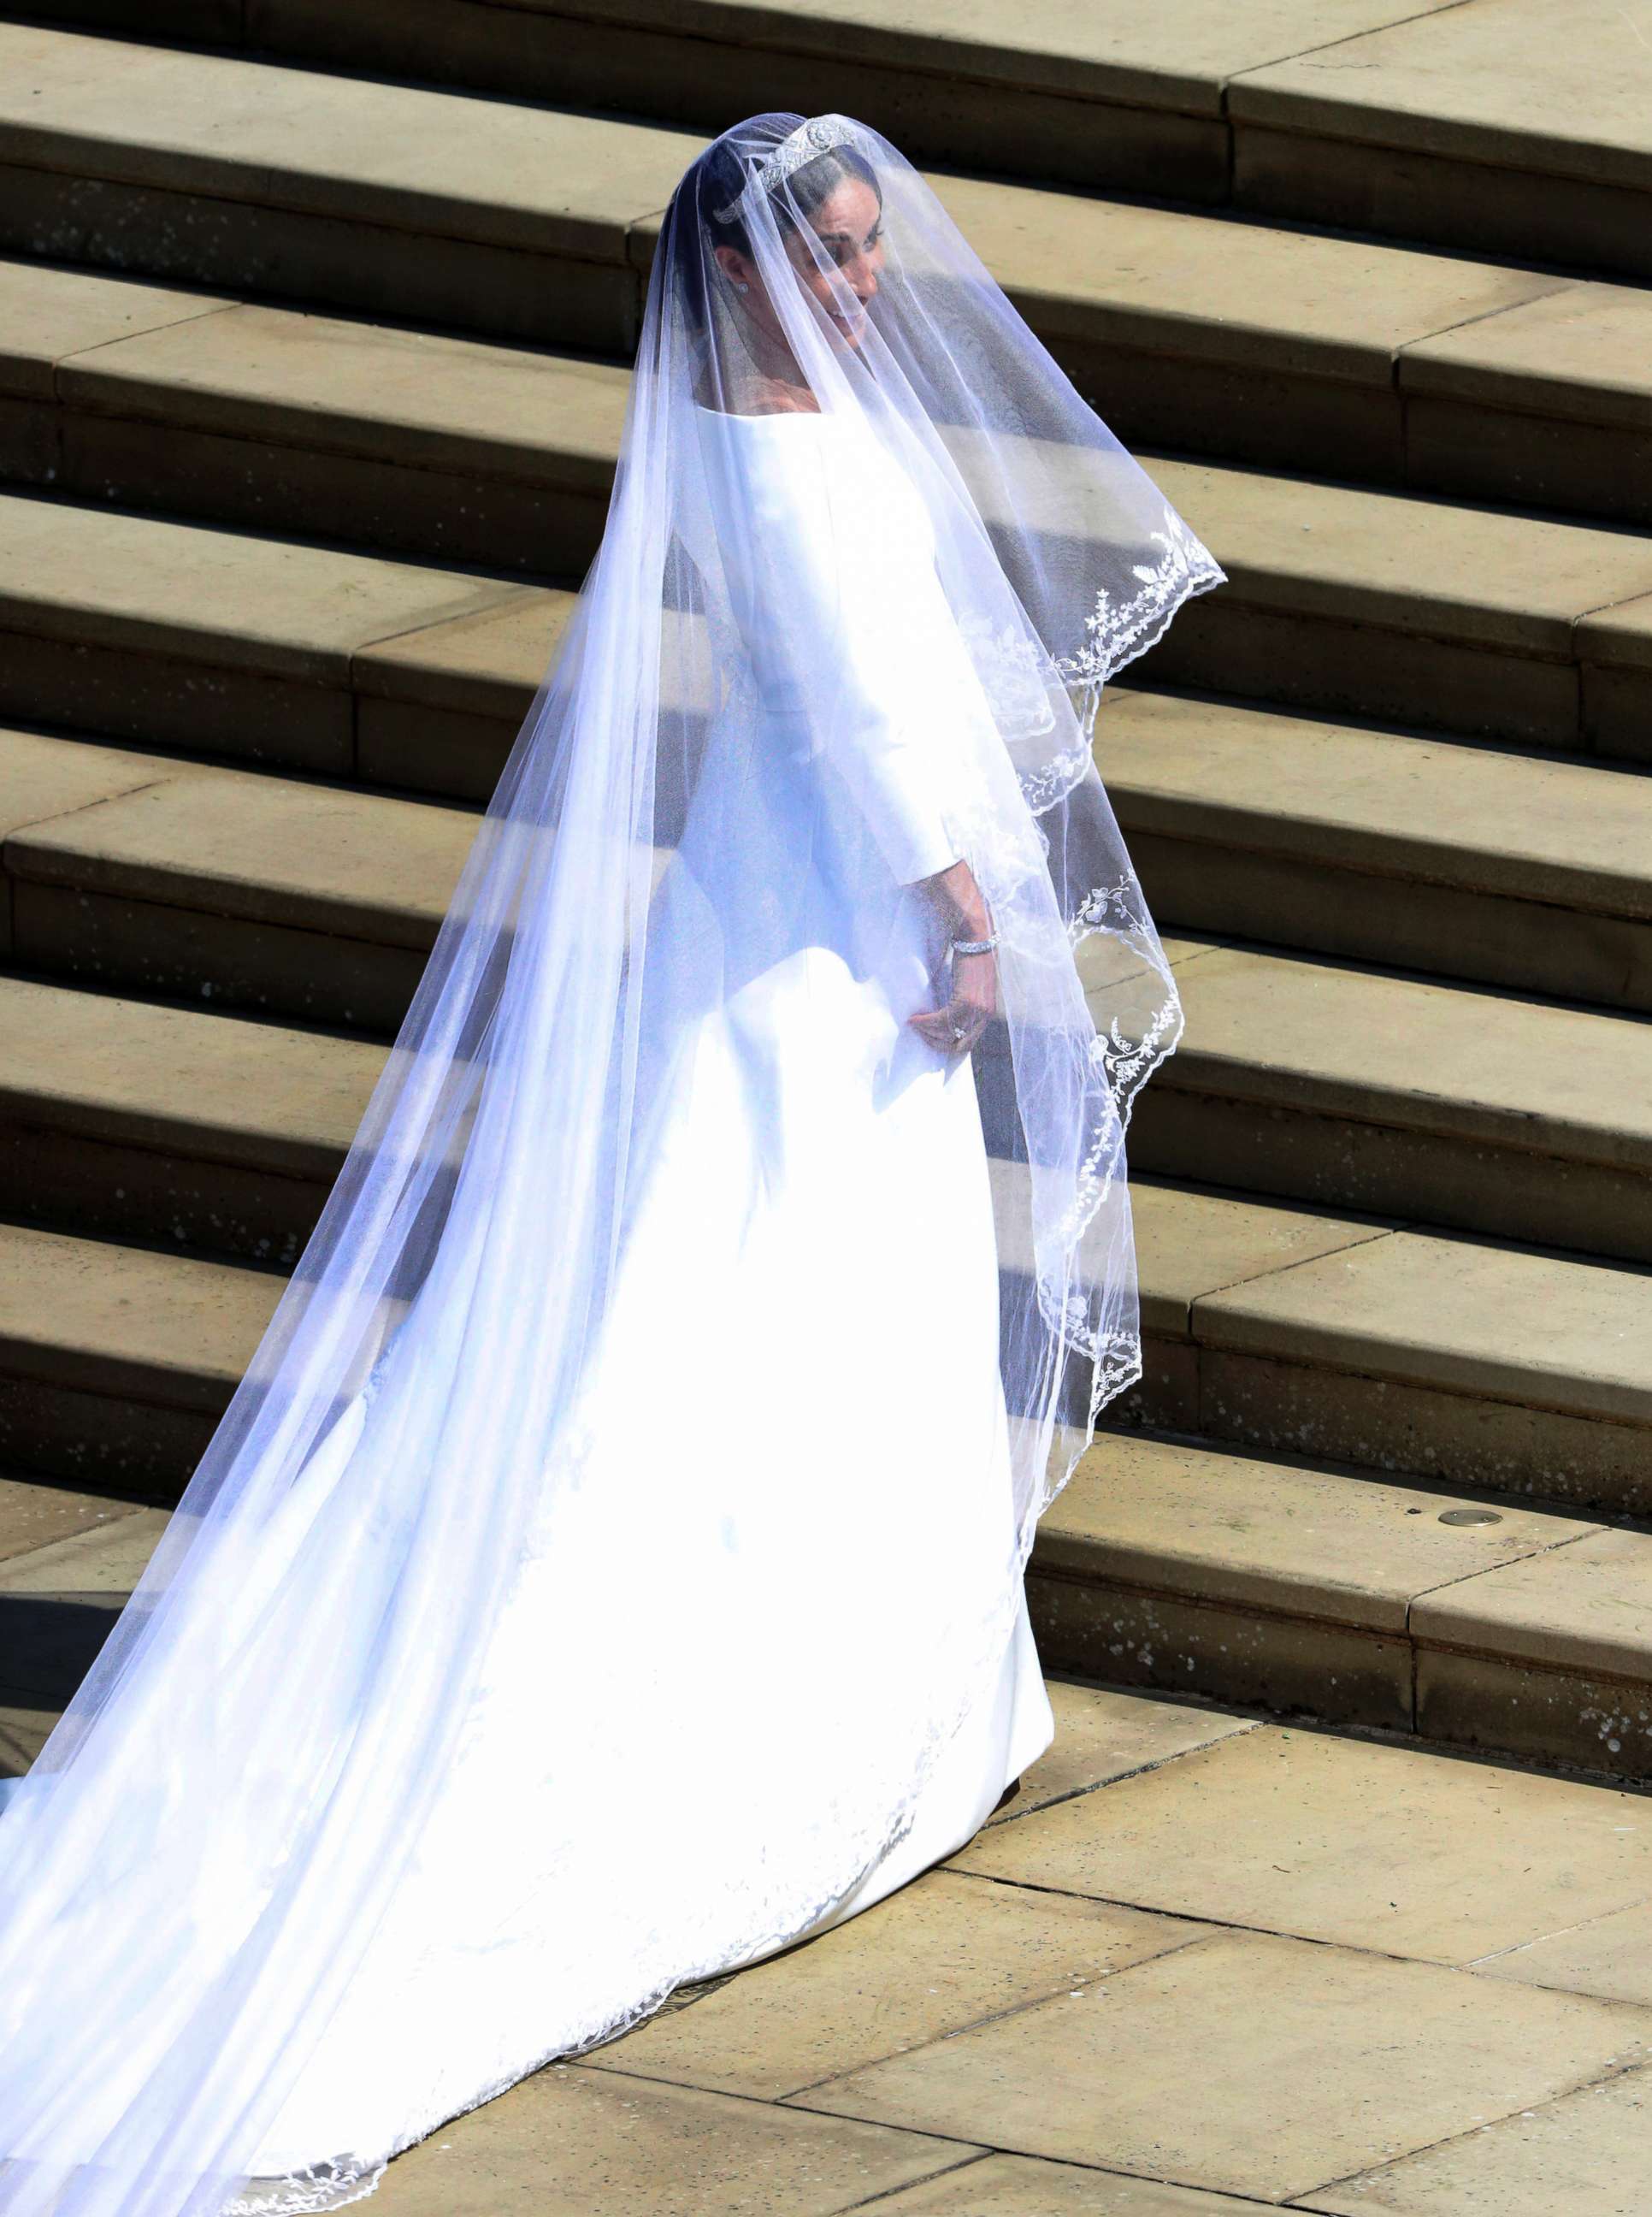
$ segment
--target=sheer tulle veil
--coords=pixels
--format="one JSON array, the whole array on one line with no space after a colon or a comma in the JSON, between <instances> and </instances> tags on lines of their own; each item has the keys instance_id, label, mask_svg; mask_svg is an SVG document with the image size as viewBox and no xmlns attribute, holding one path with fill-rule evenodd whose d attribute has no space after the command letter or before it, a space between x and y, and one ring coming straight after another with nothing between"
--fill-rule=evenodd
<instances>
[{"instance_id":1,"label":"sheer tulle veil","mask_svg":"<svg viewBox=\"0 0 1652 2217\"><path fill-rule=\"evenodd\" d=\"M337 2150L336 2170L263 2198L246 2183L265 2129L352 1979L462 1732L492 1626L526 1559L557 1541L594 1447L586 1397L641 1196L669 1170L670 1072L693 1028L806 939L824 904L910 917L926 896L872 841L851 873L820 814L825 777L875 742L900 774L920 777L987 900L998 942L998 1017L976 1052L1001 1277L1001 1371L1014 1444L1001 1569L934 1604L920 1652L895 1621L841 1621L911 1685L911 1732L821 1791L831 1820L766 1848L761 1928L719 1929L714 1902L693 1943L614 1970L611 2003L547 2018L547 2053L574 2053L644 2015L718 1947L798 1932L902 1833L933 1760L1001 1653L1035 1522L1143 1360L1124 1139L1133 1098L1181 1029L1175 985L1091 754L1102 687L1223 572L1029 330L919 175L877 131L844 117L762 114L727 131L684 175L660 233L606 534L478 831L450 911L318 1226L145 1577L0 1827L0 2209L9 2217L206 2217L223 2209L323 2208L367 2189L373 2164ZM769 596L761 651L716 520L730 499L716 418L744 413L755 367L749 307L715 256L721 244L752 262L834 455L807 531L763 543ZM882 275L863 305L811 217L845 177L869 183L881 205ZM896 464L936 551L915 586L864 509L866 454ZM898 624L927 712L910 729L882 729L859 678L868 627ZM780 701L822 779L777 791L762 750ZM825 630L837 681L786 697L786 639ZM804 1304L786 1393L853 1400L854 1380L814 1375ZM683 1488L717 1494L715 1442L675 1439ZM896 1489L859 1544L913 1547ZM672 1411L634 1409L635 1454L653 1454ZM693 1287L658 1288L660 1335ZM647 1641L651 1627L618 1616L613 1641ZM741 1346L729 1345L727 1393L743 1391ZM547 1688L546 1731L573 1693Z\"/></svg>"}]
</instances>

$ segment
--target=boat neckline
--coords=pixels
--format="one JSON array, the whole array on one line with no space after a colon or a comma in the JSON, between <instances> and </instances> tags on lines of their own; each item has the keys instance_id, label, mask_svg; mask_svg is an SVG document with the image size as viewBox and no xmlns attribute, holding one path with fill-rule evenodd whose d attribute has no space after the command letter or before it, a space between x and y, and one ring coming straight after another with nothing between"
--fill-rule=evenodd
<instances>
[{"instance_id":1,"label":"boat neckline","mask_svg":"<svg viewBox=\"0 0 1652 2217\"><path fill-rule=\"evenodd\" d=\"M743 413L711 408L696 401L694 405L700 413L718 420L747 423L767 422L793 417L820 421L826 420L828 411L777 410L750 413Z\"/></svg>"}]
</instances>

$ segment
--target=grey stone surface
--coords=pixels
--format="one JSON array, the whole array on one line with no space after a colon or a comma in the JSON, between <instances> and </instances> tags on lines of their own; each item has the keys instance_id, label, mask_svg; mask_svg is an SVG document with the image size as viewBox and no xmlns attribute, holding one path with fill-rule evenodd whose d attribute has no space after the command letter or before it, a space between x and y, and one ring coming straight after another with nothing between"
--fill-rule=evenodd
<instances>
[{"instance_id":1,"label":"grey stone surface","mask_svg":"<svg viewBox=\"0 0 1652 2217\"><path fill-rule=\"evenodd\" d=\"M214 1416L239 1381L281 1288L278 1278L186 1256L160 1254L12 1225L0 1229L0 1371L10 1378Z\"/></svg>"},{"instance_id":2,"label":"grey stone surface","mask_svg":"<svg viewBox=\"0 0 1652 2217\"><path fill-rule=\"evenodd\" d=\"M1213 1937L793 2097L793 2106L918 2130L971 2135L1016 2151L1274 2202L1310 2199L1314 2188L1564 2093L1646 2052L1652 2012L1527 1988L1519 2010L1467 1971L1240 1930Z\"/></svg>"},{"instance_id":3,"label":"grey stone surface","mask_svg":"<svg viewBox=\"0 0 1652 2217\"><path fill-rule=\"evenodd\" d=\"M1234 114L1338 139L1373 141L1423 153L1458 155L1491 168L1526 169L1643 189L1652 187L1652 48L1633 15L1611 0L1583 0L1559 13L1543 0L1465 0L1465 4L1429 10L1248 73L1229 91Z\"/></svg>"},{"instance_id":4,"label":"grey stone surface","mask_svg":"<svg viewBox=\"0 0 1652 2217\"><path fill-rule=\"evenodd\" d=\"M1453 1239L1403 1228L1212 1291L1195 1302L1194 1327L1204 1346L1280 1356L1288 1344L1292 1359L1493 1399L1530 1399L1569 1413L1642 1429L1652 1425L1652 1347L1644 1328L1649 1307L1647 1274L1468 1238Z\"/></svg>"},{"instance_id":5,"label":"grey stone surface","mask_svg":"<svg viewBox=\"0 0 1652 2217\"><path fill-rule=\"evenodd\" d=\"M79 36L71 31L15 24L0 27L0 161L65 171L81 162L102 180L206 192L313 213L354 213L391 228L428 228L479 242L558 250L574 257L624 264L628 221L659 209L703 140L659 127L628 127L504 102L487 104L439 90L274 68L236 57ZM489 149L484 170L476 161L478 137Z\"/></svg>"},{"instance_id":6,"label":"grey stone surface","mask_svg":"<svg viewBox=\"0 0 1652 2217\"><path fill-rule=\"evenodd\" d=\"M1070 1800L979 1837L949 1861L948 1869L1252 1930L1265 1930L1390 1957L1459 1967L1579 1922L1644 1902L1652 1890L1652 1830L1634 1823L1640 1799L1618 1789L1501 1768L1456 1755L1270 1724L1106 1787L1101 1796Z\"/></svg>"},{"instance_id":7,"label":"grey stone surface","mask_svg":"<svg viewBox=\"0 0 1652 2217\"><path fill-rule=\"evenodd\" d=\"M1652 1036L1643 1022L1594 1010L1557 1007L1256 951L1217 948L1176 970L1188 1025L1165 1071L1171 1089L1238 1094L1254 1104L1408 1127L1566 1163L1598 1164L1643 1174L1652 1172Z\"/></svg>"},{"instance_id":8,"label":"grey stone surface","mask_svg":"<svg viewBox=\"0 0 1652 2217\"><path fill-rule=\"evenodd\" d=\"M1598 1545L1599 1524L1529 1507L1349 1473L1338 1466L1267 1461L1192 1442L1114 1436L1100 1438L1041 1521L1033 1560L1045 1569L1211 1603L1224 1603L1401 1636L1439 1629L1457 1614L1473 1618L1478 1595L1494 1610L1501 1567L1518 1563L1539 1586L1549 1572L1564 1584L1564 1565L1584 1540ZM1652 1575L1652 1536L1624 1533L1623 1578ZM1482 1506L1495 1510L1493 1521L1477 1524L1444 1524L1442 1516ZM1614 1588L1603 1580L1602 1604Z\"/></svg>"},{"instance_id":9,"label":"grey stone surface","mask_svg":"<svg viewBox=\"0 0 1652 2217\"><path fill-rule=\"evenodd\" d=\"M909 2182L942 2176L980 2152L968 2143L817 2117L723 2095L634 2080L587 2068L553 2065L484 2108L453 2121L396 2160L375 2193L387 2217L502 2217L504 2211L533 2211L537 2217L586 2217L605 2205L641 2217L755 2217L779 2208L789 2217L835 2217Z\"/></svg>"},{"instance_id":10,"label":"grey stone surface","mask_svg":"<svg viewBox=\"0 0 1652 2217\"><path fill-rule=\"evenodd\" d=\"M322 686L346 682L353 652L391 634L490 607L521 590L511 584L276 539L249 537L181 522L0 494L0 627L14 633L151 654L188 654L204 664Z\"/></svg>"},{"instance_id":11,"label":"grey stone surface","mask_svg":"<svg viewBox=\"0 0 1652 2217\"><path fill-rule=\"evenodd\" d=\"M1603 775L1599 763L1444 741L1392 728L1327 723L1247 703L1143 692L1121 686L1104 701L1097 730L1096 762L1127 832L1173 835L1206 843L1213 868L1224 849L1254 847L1275 863L1287 857L1354 871L1374 900L1396 879L1390 906L1434 883L1539 904L1547 929L1559 928L1558 910L1652 922L1652 886L1643 866L1652 841L1652 789L1638 773ZM1646 637L1652 667L1652 597L1579 623L1579 639Z\"/></svg>"},{"instance_id":12,"label":"grey stone surface","mask_svg":"<svg viewBox=\"0 0 1652 2217\"><path fill-rule=\"evenodd\" d=\"M1162 1952L1187 1945L1199 1928L1106 1905L1009 1887L972 1891L969 1879L936 1869L897 1890L878 1918L857 1917L700 1997L692 2006L642 2024L607 2045L595 2060L601 2068L774 2100L889 2055L905 2053Z\"/></svg>"},{"instance_id":13,"label":"grey stone surface","mask_svg":"<svg viewBox=\"0 0 1652 2217\"><path fill-rule=\"evenodd\" d=\"M182 1151L207 1161L250 1162L289 1176L331 1182L385 1059L380 1050L360 1041L327 1039L190 1010L156 1006L26 980L0 978L0 1025L9 1046L0 1081L0 1125L22 1120L83 1139L113 1138Z\"/></svg>"},{"instance_id":14,"label":"grey stone surface","mask_svg":"<svg viewBox=\"0 0 1652 2217\"><path fill-rule=\"evenodd\" d=\"M1542 2217L1563 2208L1570 2217L1621 2217L1638 2195L1649 2123L1652 2121L1652 2076L1644 2066L1610 2069L1594 2084L1476 2127L1432 2147L1322 2188L1314 2194L1312 2207L1345 2217L1362 2217L1366 2211L1402 2213L1409 2217Z\"/></svg>"},{"instance_id":15,"label":"grey stone surface","mask_svg":"<svg viewBox=\"0 0 1652 2217\"><path fill-rule=\"evenodd\" d=\"M729 4L729 1L592 0L583 14L631 25L668 26L695 36L771 45L825 59L840 52L846 29L867 59L924 71L1041 85L1052 91L1218 113L1223 80L1283 55L1298 53L1402 17L1395 0L1264 0L1239 15L1214 0L1171 0L1149 15L1116 15L1084 8L1080 0L1039 0L1016 16L1012 32L988 0L948 0L945 8L909 3L890 10L860 5L827 21L808 0L763 0L761 6ZM545 14L558 17L563 9L533 0ZM266 10L279 13L280 0L262 0Z\"/></svg>"}]
</instances>

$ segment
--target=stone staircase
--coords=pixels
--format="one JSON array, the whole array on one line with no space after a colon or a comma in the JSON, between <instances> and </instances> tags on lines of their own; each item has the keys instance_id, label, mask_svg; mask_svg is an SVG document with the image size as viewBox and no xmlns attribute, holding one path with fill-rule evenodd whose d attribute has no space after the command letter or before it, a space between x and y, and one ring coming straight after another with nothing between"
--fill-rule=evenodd
<instances>
[{"instance_id":1,"label":"stone staircase","mask_svg":"<svg viewBox=\"0 0 1652 2217\"><path fill-rule=\"evenodd\" d=\"M1409 12L1382 0L1285 0L1264 13L1177 0L1085 28L1051 0L1020 11L1013 39L962 0L918 28L786 0L578 0L577 6L414 0L342 10L306 0L91 0L0 24L0 1748L23 1762L210 1434L334 1176L601 523L657 213L707 128L768 104L861 112L922 159L995 274L1229 570L1105 704L1097 756L1183 985L1187 1034L1139 1101L1130 1133L1148 1368L1042 1528L1030 1585L1046 1664L1076 1675L1646 1780L1652 1769L1652 54L1625 46L1621 10L1498 0ZM1604 92L1581 58L1611 34L1624 77Z\"/></svg>"}]
</instances>

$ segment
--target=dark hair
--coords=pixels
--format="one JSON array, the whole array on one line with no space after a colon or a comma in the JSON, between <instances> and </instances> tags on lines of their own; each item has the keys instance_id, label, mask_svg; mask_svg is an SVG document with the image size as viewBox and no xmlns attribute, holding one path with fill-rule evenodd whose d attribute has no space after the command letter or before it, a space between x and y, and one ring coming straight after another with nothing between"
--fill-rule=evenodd
<instances>
[{"instance_id":1,"label":"dark hair","mask_svg":"<svg viewBox=\"0 0 1652 2217\"><path fill-rule=\"evenodd\" d=\"M713 247L726 244L749 256L753 251L749 235L737 209L725 223L718 221L716 211L738 201L747 180L747 164L725 139L718 139L689 167L675 190L663 221L659 250L671 257L680 273L685 311L694 329L704 331L710 321L704 259L698 250L675 251L691 242L675 238L676 225L687 223L705 230ZM829 148L794 170L769 196L777 223L782 233L797 229L798 217L811 217L847 177L867 183L882 204L881 188L876 170L859 149L845 142Z\"/></svg>"}]
</instances>

